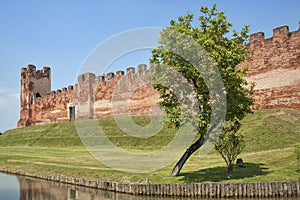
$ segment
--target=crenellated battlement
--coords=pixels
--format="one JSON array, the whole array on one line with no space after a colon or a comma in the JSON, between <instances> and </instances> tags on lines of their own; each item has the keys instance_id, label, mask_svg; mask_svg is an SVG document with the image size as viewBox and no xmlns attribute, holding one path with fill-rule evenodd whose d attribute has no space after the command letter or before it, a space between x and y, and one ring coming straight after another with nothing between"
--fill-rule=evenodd
<instances>
[{"instance_id":1,"label":"crenellated battlement","mask_svg":"<svg viewBox=\"0 0 300 200\"><path fill-rule=\"evenodd\" d=\"M273 31L273 39L280 38L284 39L288 39L289 37L289 27L287 26L279 26L281 27L274 28Z\"/></svg>"},{"instance_id":2,"label":"crenellated battlement","mask_svg":"<svg viewBox=\"0 0 300 200\"><path fill-rule=\"evenodd\" d=\"M41 101L44 101L44 99L49 99L49 97L53 97L60 98L65 97L67 95L72 95L73 91L73 87L71 84L70 86L61 88L62 89L52 90L51 92L44 96L40 97L36 97L34 103L37 103Z\"/></svg>"},{"instance_id":3,"label":"crenellated battlement","mask_svg":"<svg viewBox=\"0 0 300 200\"><path fill-rule=\"evenodd\" d=\"M46 78L50 78L51 70L51 68L46 66L44 66L42 70L36 70L36 66L32 64L30 64L25 68L21 68L21 76L25 78L26 77L30 77L38 79L48 77Z\"/></svg>"},{"instance_id":4,"label":"crenellated battlement","mask_svg":"<svg viewBox=\"0 0 300 200\"><path fill-rule=\"evenodd\" d=\"M265 36L264 32L260 32L254 33L250 35L250 47L252 50L254 46L255 47L257 43L262 43L267 42L271 43L278 39L285 40L292 39L290 38L296 37L300 35L300 22L298 23L299 27L298 30L291 32L289 31L289 27L285 25L283 26L277 27L273 29L273 36L269 38L265 38Z\"/></svg>"},{"instance_id":5,"label":"crenellated battlement","mask_svg":"<svg viewBox=\"0 0 300 200\"><path fill-rule=\"evenodd\" d=\"M132 67L130 67L126 68L126 75L124 70L118 70L116 73L112 72L107 73L107 76L101 75L97 77L98 83L98 84L102 85L106 85L112 82L112 81L116 81L121 79L124 77L125 79L129 79L133 80L133 79L146 76L148 72L147 65L145 64L141 64L136 67L138 68ZM137 73L136 71L137 68Z\"/></svg>"},{"instance_id":6,"label":"crenellated battlement","mask_svg":"<svg viewBox=\"0 0 300 200\"><path fill-rule=\"evenodd\" d=\"M77 77L77 82L73 87L72 85L51 91L51 71L50 67L44 67L38 71L34 65L31 64L26 67L21 69L21 100L20 119L18 123L18 127L63 121L110 116L114 114L119 115L147 115L149 110L153 110L159 100L159 92L152 87L152 83L146 78L149 70L145 64L141 64L136 67L128 67L125 71L121 70L114 72L110 72L105 75L99 76L89 72L81 74ZM250 35L250 42L247 46L249 50L250 58L244 61L243 65L248 65L249 69L246 79L256 84L253 96L256 102L252 109L260 109L281 107L292 108L300 110L300 84L299 80L300 74L300 21L298 30L291 32L288 26L281 26L273 29L273 35L269 38L265 38L264 32L258 32ZM155 114L161 113L158 109Z\"/></svg>"},{"instance_id":7,"label":"crenellated battlement","mask_svg":"<svg viewBox=\"0 0 300 200\"><path fill-rule=\"evenodd\" d=\"M250 58L244 62L249 66L250 66L248 74L250 76L266 72L272 70L282 68L296 69L299 65L300 33L300 21L298 30L291 32L290 31L288 26L281 26L273 29L273 36L269 38L265 38L265 34L262 32L255 33L250 35L250 42L248 46L250 53Z\"/></svg>"}]
</instances>

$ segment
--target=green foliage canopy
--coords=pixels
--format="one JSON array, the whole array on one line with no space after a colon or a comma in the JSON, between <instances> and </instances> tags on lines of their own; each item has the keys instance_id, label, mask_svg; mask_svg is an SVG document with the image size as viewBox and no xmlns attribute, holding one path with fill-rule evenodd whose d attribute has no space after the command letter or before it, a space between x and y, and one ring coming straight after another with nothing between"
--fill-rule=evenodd
<instances>
[{"instance_id":1,"label":"green foliage canopy","mask_svg":"<svg viewBox=\"0 0 300 200\"><path fill-rule=\"evenodd\" d=\"M157 67L163 68L164 67L179 72L188 82L193 87L199 106L199 113L196 126L200 135L205 135L208 129L210 123L212 111L211 107L213 103L207 83L200 72L196 70L192 60L187 60L181 56L167 49L170 45L178 49L183 48L181 52L191 52L193 49L183 49L186 48L178 38L172 36L170 33L176 32L181 34L201 45L205 53L193 55L190 53L189 57L196 57L201 60L201 57L205 57L204 61L200 64L205 64L208 59L216 66L224 84L224 92L226 95L226 121L239 120L243 118L245 114L251 112L250 105L254 102L250 97L254 85L247 83L243 77L246 73L247 67L240 64L247 58L248 54L247 48L245 44L248 40L248 26L244 26L240 32L231 29L232 25L227 19L224 12L218 12L215 4L211 9L204 7L199 8L202 15L198 17L199 24L195 26L193 14L188 14L184 16L178 17L178 20L171 20L170 26L162 30L158 48L153 50L151 61ZM168 117L167 123L180 127L182 120L179 116L182 109L178 100L170 88L160 84L154 84L154 87L159 90L161 99L160 104L166 112ZM166 78L166 74L157 74L149 77L153 80L155 77ZM216 77L210 74L210 78ZM204 55L208 54L209 58ZM205 67L209 68L210 64ZM187 46L191 48L194 46Z\"/></svg>"},{"instance_id":2,"label":"green foliage canopy","mask_svg":"<svg viewBox=\"0 0 300 200\"><path fill-rule=\"evenodd\" d=\"M228 170L228 172L233 172L233 166L234 162L239 154L241 153L245 146L245 142L244 138L242 134L238 132L241 124L237 121L233 121L235 122L226 123L224 127L223 132L219 138L215 146L215 149L219 152L226 163Z\"/></svg>"}]
</instances>

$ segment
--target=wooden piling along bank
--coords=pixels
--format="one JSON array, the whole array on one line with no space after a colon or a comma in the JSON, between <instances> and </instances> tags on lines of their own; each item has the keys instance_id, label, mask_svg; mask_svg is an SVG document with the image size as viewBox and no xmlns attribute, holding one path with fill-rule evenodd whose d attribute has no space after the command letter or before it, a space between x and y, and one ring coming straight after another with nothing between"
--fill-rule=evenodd
<instances>
[{"instance_id":1,"label":"wooden piling along bank","mask_svg":"<svg viewBox=\"0 0 300 200\"><path fill-rule=\"evenodd\" d=\"M93 188L115 192L137 195L166 196L198 197L208 198L212 197L216 198L229 197L261 197L259 198L268 197L300 197L300 180L294 181L268 182L231 183L198 183L176 184L137 184L121 183L101 181L102 180L94 181L86 180L78 178L70 178L59 176L47 176L36 174L31 174L8 170L4 169L0 169L0 172L21 176L23 176L41 179L67 184L86 187Z\"/></svg>"}]
</instances>

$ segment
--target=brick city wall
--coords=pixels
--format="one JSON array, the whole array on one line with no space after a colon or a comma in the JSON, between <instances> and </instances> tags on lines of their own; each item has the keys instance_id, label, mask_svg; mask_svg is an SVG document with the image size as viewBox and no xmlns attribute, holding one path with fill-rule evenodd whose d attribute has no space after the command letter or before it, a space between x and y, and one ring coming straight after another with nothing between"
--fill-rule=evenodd
<instances>
[{"instance_id":1,"label":"brick city wall","mask_svg":"<svg viewBox=\"0 0 300 200\"><path fill-rule=\"evenodd\" d=\"M96 77L94 73L87 73L79 75L76 84L67 88L63 88L55 91L51 91L47 81L51 79L50 74L50 67L46 75L42 77L46 79L45 84L35 84L39 78L34 75L42 70L36 70L36 66L30 65L26 68L21 68L24 74L21 78L21 104L20 119L18 122L18 127L22 127L56 122L72 120L72 111L75 119L89 119L114 115L146 115L150 112L156 114L161 112L158 107L157 103L159 100L159 93L152 86L151 82L147 80L146 76L148 72L146 65L142 64L137 67L137 72L135 72L135 68L131 67L126 69L126 76L124 71L119 71L115 74L110 72L105 76ZM40 89L46 91L42 94L37 95ZM35 86L39 87L38 90Z\"/></svg>"},{"instance_id":2,"label":"brick city wall","mask_svg":"<svg viewBox=\"0 0 300 200\"><path fill-rule=\"evenodd\" d=\"M33 125L72 120L73 119L83 119L110 116L113 114L120 115L145 115L150 111L153 113L159 113L157 103L159 100L159 93L152 88L151 83L147 80L146 76L148 72L146 64L138 65L137 73L133 67L127 68L126 72L120 71L113 73L109 73L105 76L97 76L89 72L78 76L77 84L55 91L51 91L51 68L45 67L41 70L36 70L35 66L29 65L21 70L21 78L20 119L18 122L18 127L23 127ZM300 29L291 33L286 25L273 29L273 37L265 39L263 32L252 34L248 46L250 54L250 58L243 63L249 66L249 74L244 78L256 84L253 97L256 101L252 108L255 109L264 109L282 107L300 110Z\"/></svg>"},{"instance_id":3,"label":"brick city wall","mask_svg":"<svg viewBox=\"0 0 300 200\"><path fill-rule=\"evenodd\" d=\"M264 109L281 107L286 108L291 108L300 110L300 21L299 24L299 30L290 33L288 26L284 26L273 29L273 37L265 39L263 32L255 33L250 36L250 44L248 45L250 52L250 59L244 62L249 66L249 71L246 79L255 83L254 98L256 101L252 109Z\"/></svg>"}]
</instances>

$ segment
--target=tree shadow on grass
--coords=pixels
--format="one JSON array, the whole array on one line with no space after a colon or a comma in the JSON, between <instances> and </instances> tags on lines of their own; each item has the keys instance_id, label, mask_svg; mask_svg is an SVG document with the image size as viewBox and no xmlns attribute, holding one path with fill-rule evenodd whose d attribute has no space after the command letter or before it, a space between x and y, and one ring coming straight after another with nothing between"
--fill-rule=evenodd
<instances>
[{"instance_id":1,"label":"tree shadow on grass","mask_svg":"<svg viewBox=\"0 0 300 200\"><path fill-rule=\"evenodd\" d=\"M235 166L234 167L234 172L232 173L228 173L227 171L227 167L225 166L221 166L203 169L196 171L188 172L184 172L180 174L181 180L187 183L194 182L219 182L237 179L249 178L251 177L265 175L269 173L267 168L264 167L264 164L246 163L244 163L245 167L243 168Z\"/></svg>"}]
</instances>

